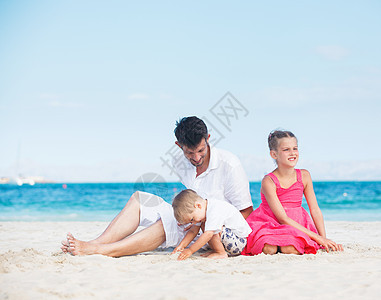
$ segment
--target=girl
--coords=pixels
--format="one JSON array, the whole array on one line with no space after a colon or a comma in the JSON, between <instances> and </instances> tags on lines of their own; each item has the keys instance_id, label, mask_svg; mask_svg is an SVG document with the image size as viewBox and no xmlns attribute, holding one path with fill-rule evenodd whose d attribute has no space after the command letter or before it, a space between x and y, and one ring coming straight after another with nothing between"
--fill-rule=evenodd
<instances>
[{"instance_id":1,"label":"girl","mask_svg":"<svg viewBox=\"0 0 381 300\"><path fill-rule=\"evenodd\" d=\"M260 253L271 254L280 253L291 254L315 253L320 248L325 248L328 253L330 250L343 251L343 246L326 238L323 217L316 199L310 174L307 170L294 169L299 157L297 140L292 132L275 130L269 134L268 141L271 157L276 161L277 167L273 172L266 175L262 181L261 190L261 198L262 202L258 208L246 219L253 231L248 237L247 245L241 254L248 255L255 255ZM312 217L312 221L305 209L301 206L304 193Z\"/></svg>"}]
</instances>

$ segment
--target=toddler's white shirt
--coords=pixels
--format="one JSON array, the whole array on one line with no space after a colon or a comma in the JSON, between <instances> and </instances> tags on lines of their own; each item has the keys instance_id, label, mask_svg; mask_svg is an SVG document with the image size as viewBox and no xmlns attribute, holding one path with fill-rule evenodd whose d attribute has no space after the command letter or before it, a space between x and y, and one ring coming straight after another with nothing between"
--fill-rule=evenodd
<instances>
[{"instance_id":1,"label":"toddler's white shirt","mask_svg":"<svg viewBox=\"0 0 381 300\"><path fill-rule=\"evenodd\" d=\"M220 232L223 226L230 229L239 237L246 237L250 234L252 230L242 215L235 207L228 203L224 201L220 201L215 199L207 199L207 205L205 227L205 231L214 231L215 234Z\"/></svg>"}]
</instances>

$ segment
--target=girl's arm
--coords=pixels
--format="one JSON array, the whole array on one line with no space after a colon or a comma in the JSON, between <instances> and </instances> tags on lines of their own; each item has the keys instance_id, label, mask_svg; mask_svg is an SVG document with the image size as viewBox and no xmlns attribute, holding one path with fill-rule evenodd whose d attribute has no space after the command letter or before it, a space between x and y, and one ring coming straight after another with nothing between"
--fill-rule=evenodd
<instances>
[{"instance_id":1,"label":"girl's arm","mask_svg":"<svg viewBox=\"0 0 381 300\"><path fill-rule=\"evenodd\" d=\"M184 250L197 235L201 227L202 226L193 225L188 231L187 233L183 239L179 244L173 251L172 254L176 253L176 252L180 251L180 252Z\"/></svg>"},{"instance_id":2,"label":"girl's arm","mask_svg":"<svg viewBox=\"0 0 381 300\"><path fill-rule=\"evenodd\" d=\"M309 230L292 219L288 217L281 203L280 202L276 193L276 188L275 184L269 176L265 176L265 177L262 181L262 186L261 188L262 192L265 196L270 208L274 214L280 224L284 224L289 225L303 232L320 245L322 245L329 253L329 249L340 250L341 245L338 245L332 241L329 240L324 237Z\"/></svg>"},{"instance_id":3,"label":"girl's arm","mask_svg":"<svg viewBox=\"0 0 381 300\"><path fill-rule=\"evenodd\" d=\"M326 233L325 229L323 216L317 202L316 196L314 192L312 180L310 174L307 170L301 170L302 174L302 179L304 186L304 193L310 212L311 216L313 220L317 230L320 236L326 238Z\"/></svg>"}]
</instances>

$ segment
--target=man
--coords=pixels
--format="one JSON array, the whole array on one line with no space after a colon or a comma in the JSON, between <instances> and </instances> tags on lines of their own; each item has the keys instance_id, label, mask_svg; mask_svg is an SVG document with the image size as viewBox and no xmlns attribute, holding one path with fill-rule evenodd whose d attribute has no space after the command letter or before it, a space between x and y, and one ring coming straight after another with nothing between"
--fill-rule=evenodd
<instances>
[{"instance_id":1,"label":"man","mask_svg":"<svg viewBox=\"0 0 381 300\"><path fill-rule=\"evenodd\" d=\"M253 211L249 188L249 183L244 171L238 159L229 152L210 147L209 142L210 135L204 122L196 117L188 117L180 120L176 125L175 134L177 139L176 144L182 149L184 156L173 164L183 183L187 188L195 190L200 196L206 198L211 197L229 202L239 210L245 218ZM135 192L122 210L97 239L88 242L80 241L68 233L67 241L63 241L61 249L65 252L70 252L75 255L101 254L114 257L130 255L153 250L160 246L165 247L175 247L182 240L184 231L180 230L174 217L171 205L157 196L143 192ZM147 228L135 233L137 226L143 226ZM156 205L145 205L155 203Z\"/></svg>"},{"instance_id":2,"label":"man","mask_svg":"<svg viewBox=\"0 0 381 300\"><path fill-rule=\"evenodd\" d=\"M173 162L175 168L182 182L188 189L192 189L203 198L212 198L227 201L238 209L246 219L253 210L248 179L238 158L229 152L209 146L210 135L204 122L200 119L196 117L188 117L180 120L176 125L175 134L177 139L176 143L183 151L184 156Z\"/></svg>"}]
</instances>

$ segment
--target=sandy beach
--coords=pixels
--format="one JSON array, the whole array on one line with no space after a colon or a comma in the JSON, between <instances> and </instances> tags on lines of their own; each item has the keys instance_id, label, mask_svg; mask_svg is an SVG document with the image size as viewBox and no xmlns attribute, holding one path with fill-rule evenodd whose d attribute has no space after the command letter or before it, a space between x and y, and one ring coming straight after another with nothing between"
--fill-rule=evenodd
<instances>
[{"instance_id":1,"label":"sandy beach","mask_svg":"<svg viewBox=\"0 0 381 300\"><path fill-rule=\"evenodd\" d=\"M191 299L205 299L213 297L239 299L378 299L381 292L381 222L326 222L328 237L343 244L345 249L344 253L327 253L321 250L315 255L306 255L300 256L279 254L272 256L260 255L252 257L238 257L221 260L210 260L196 255L185 261L177 261L175 255L170 255L170 251L156 251L128 257L116 258L103 257L99 255L76 257L60 252L60 243L68 230L81 239L90 239L95 237L105 229L107 222L0 222L0 299Z\"/></svg>"}]
</instances>

